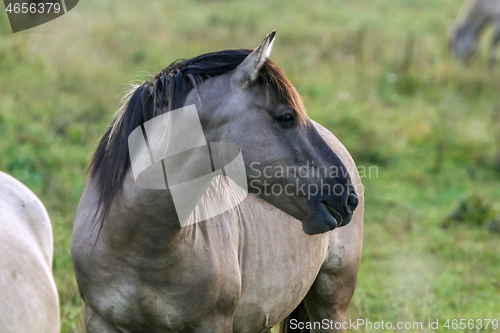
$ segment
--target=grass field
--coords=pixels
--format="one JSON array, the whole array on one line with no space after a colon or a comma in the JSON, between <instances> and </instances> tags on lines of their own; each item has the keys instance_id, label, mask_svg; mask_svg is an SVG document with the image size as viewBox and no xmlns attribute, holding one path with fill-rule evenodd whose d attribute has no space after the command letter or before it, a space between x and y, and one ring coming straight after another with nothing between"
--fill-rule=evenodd
<instances>
[{"instance_id":1,"label":"grass field","mask_svg":"<svg viewBox=\"0 0 500 333\"><path fill-rule=\"evenodd\" d=\"M426 330L428 320L439 320L441 330L446 319L500 319L500 236L492 226L500 208L500 68L487 68L485 52L487 39L481 41L482 52L470 66L464 67L450 59L446 46L447 31L463 0L442 0L262 1L231 2L213 1L154 1L142 3L130 0L110 2L85 0L61 18L25 32L11 34L6 13L0 14L0 169L19 179L34 191L46 205L53 224L55 244L54 273L60 296L63 332L84 332L82 305L74 276L69 248L74 214L85 183L85 170L97 141L108 125L120 104L120 98L131 81L145 78L179 58L191 57L209 51L231 48L255 48L269 31L278 30L271 57L287 74L303 97L311 118L328 127L348 148L359 166L376 166L379 172L363 179L366 189L365 235L363 258L356 292L349 311L349 318L391 322L422 321ZM459 206L471 201L467 223L450 223L447 229L441 225ZM488 216L477 212L482 206L489 207Z\"/></svg>"}]
</instances>

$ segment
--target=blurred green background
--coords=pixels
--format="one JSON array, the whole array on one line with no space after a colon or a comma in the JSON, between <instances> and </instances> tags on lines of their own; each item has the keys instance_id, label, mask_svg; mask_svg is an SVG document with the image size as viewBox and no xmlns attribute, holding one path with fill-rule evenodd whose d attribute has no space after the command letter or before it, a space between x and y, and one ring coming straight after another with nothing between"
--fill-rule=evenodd
<instances>
[{"instance_id":1,"label":"blurred green background","mask_svg":"<svg viewBox=\"0 0 500 333\"><path fill-rule=\"evenodd\" d=\"M98 140L111 121L130 82L144 79L176 60L220 49L257 47L267 32L277 29L277 37L271 57L288 75L302 96L311 117L331 130L346 145L359 166L375 166L379 172L363 179L366 189L365 233L363 258L356 291L349 312L349 318L376 321L421 321L455 319L500 318L500 110L500 66L488 69L486 57L488 31L482 40L479 55L470 66L462 66L451 59L446 47L447 34L463 0L453 0L249 1L107 1L85 0L63 17L25 32L12 34L5 12L0 15L0 170L9 173L30 187L46 205L53 224L55 244L54 273L60 296L63 332L84 332L82 304L75 281L69 249L73 220L85 182L85 171Z\"/></svg>"}]
</instances>

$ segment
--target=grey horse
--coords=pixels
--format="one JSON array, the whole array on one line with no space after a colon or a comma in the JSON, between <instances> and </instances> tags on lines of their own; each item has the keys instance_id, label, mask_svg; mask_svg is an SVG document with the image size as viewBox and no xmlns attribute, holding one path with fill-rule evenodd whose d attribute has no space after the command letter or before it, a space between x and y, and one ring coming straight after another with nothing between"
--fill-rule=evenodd
<instances>
[{"instance_id":1,"label":"grey horse","mask_svg":"<svg viewBox=\"0 0 500 333\"><path fill-rule=\"evenodd\" d=\"M71 249L78 286L85 304L85 320L87 333L184 332L204 333L267 332L280 323L282 332L292 332L304 322L316 323L312 332L343 332L342 324L354 292L362 247L364 198L360 178L352 158L336 137L322 126L309 119L297 91L276 65L268 59L275 36L273 31L256 50L227 50L210 53L174 63L157 74L153 80L134 87L112 124L102 137L91 163L89 180L82 196L76 216ZM131 132L156 117L187 105L195 105L207 142L230 142L240 147L245 165L249 194L236 207L198 223L180 226L170 190L143 189L135 183L127 141ZM286 194L270 189L287 188ZM233 189L228 186L222 189L232 193ZM186 131L181 137L193 134Z\"/></svg>"},{"instance_id":2,"label":"grey horse","mask_svg":"<svg viewBox=\"0 0 500 333\"><path fill-rule=\"evenodd\" d=\"M491 24L496 28L490 48L489 62L492 64L496 61L497 55L496 55L498 46L500 43L500 0L474 0L471 4L468 0L464 6L465 13L464 18L458 19L452 31L449 41L450 48L453 54L458 59L467 62L472 58L476 51L478 41L486 27Z\"/></svg>"},{"instance_id":3,"label":"grey horse","mask_svg":"<svg viewBox=\"0 0 500 333\"><path fill-rule=\"evenodd\" d=\"M0 332L5 333L26 333L30 332L51 333L60 333L60 320L58 296L52 273L52 265L53 245L51 224L45 208L37 197L25 186L7 174L0 172Z\"/></svg>"}]
</instances>

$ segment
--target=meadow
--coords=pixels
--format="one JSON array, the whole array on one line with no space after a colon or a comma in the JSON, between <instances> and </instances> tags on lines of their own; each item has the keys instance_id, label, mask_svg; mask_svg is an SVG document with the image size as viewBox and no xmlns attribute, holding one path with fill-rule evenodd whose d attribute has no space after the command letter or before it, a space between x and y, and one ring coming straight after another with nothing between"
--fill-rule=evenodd
<instances>
[{"instance_id":1,"label":"meadow","mask_svg":"<svg viewBox=\"0 0 500 333\"><path fill-rule=\"evenodd\" d=\"M303 98L310 117L330 129L346 146L359 166L372 167L372 173L363 178L366 202L364 248L357 288L347 318L391 322L423 321L426 325L420 330L403 330L428 332L426 322L439 320L441 332L446 319L500 319L500 77L500 64L493 68L486 66L487 38L482 38L478 57L467 67L452 60L446 46L447 34L463 0L440 0L262 1L153 1L142 3L130 0L110 2L86 0L60 18L28 31L12 34L6 14L0 14L0 169L19 179L34 191L45 204L53 224L55 247L53 269L60 296L63 333L84 332L83 307L74 276L70 252L72 226L78 202L86 181L86 168L99 138L110 123L130 82L144 80L173 61L220 49L257 47L266 33L276 29L277 35L271 57L287 74Z\"/></svg>"}]
</instances>

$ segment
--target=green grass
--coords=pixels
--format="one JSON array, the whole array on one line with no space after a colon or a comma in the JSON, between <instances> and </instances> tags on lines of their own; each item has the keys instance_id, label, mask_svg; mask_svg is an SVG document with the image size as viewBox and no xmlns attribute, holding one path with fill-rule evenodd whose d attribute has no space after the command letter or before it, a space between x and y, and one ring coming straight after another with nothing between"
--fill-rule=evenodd
<instances>
[{"instance_id":1,"label":"green grass","mask_svg":"<svg viewBox=\"0 0 500 333\"><path fill-rule=\"evenodd\" d=\"M30 187L46 205L53 223L55 244L54 273L60 296L63 332L83 332L83 309L74 277L69 249L73 219L85 182L84 172L97 141L108 125L129 82L143 78L177 59L219 49L256 47L267 32L277 29L277 38L271 58L284 69L303 97L311 117L329 128L348 148L360 166L378 166L378 177L365 178L366 202L364 251L356 292L349 311L349 318L376 321L421 321L455 319L500 318L500 236L483 227L468 224L441 228L441 224L456 208L461 200L474 192L498 211L500 203L500 175L498 161L500 150L500 67L492 69L486 66L486 40L481 41L483 51L471 66L464 68L450 59L446 49L447 28L461 6L461 0L428 0L278 1L271 3L262 0L246 2L196 1L159 1L140 4L136 1L107 2L88 0L80 2L68 15L34 29L12 35L5 13L0 15L0 169L14 176Z\"/></svg>"}]
</instances>

